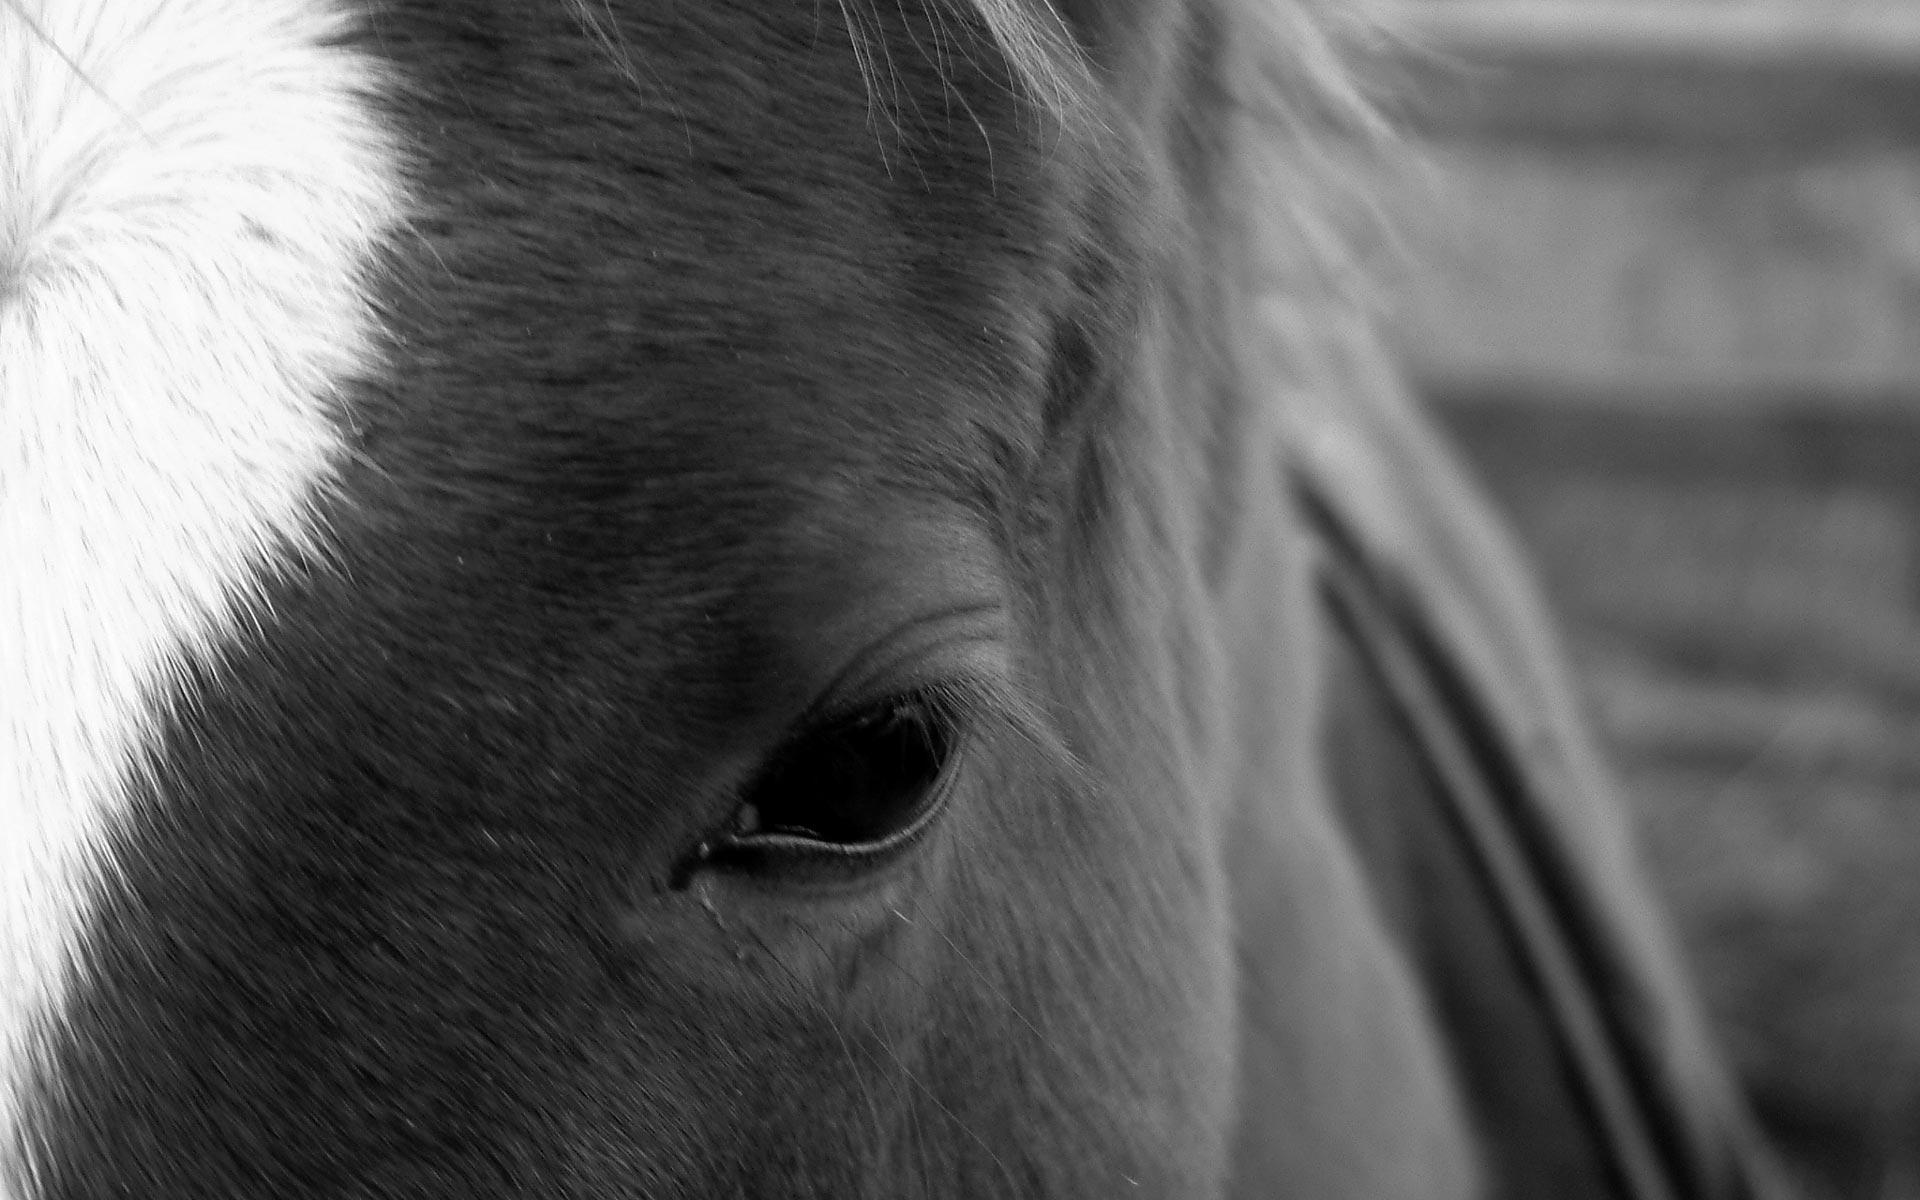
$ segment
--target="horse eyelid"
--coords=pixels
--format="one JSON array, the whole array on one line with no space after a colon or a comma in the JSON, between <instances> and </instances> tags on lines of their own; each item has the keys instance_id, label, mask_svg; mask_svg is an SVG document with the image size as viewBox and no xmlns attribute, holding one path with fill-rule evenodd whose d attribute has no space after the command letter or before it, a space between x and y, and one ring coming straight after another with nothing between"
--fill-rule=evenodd
<instances>
[{"instance_id":1,"label":"horse eyelid","mask_svg":"<svg viewBox=\"0 0 1920 1200\"><path fill-rule=\"evenodd\" d=\"M755 873L800 872L800 877L822 870L854 872L882 866L908 851L938 825L955 788L959 765L974 738L960 717L922 689L893 693L836 722L814 724L788 741L788 747L803 746L809 737L835 736L851 726L883 724L912 707L931 715L945 729L937 747L931 741L927 749L935 754L934 773L911 799L911 816L898 828L866 841L838 842L829 837L775 829L764 832L738 829L741 812L751 808L752 800L746 798L731 819L735 827L706 837L673 872L671 890L684 890L697 872L711 867ZM755 786L750 784L745 793L750 798Z\"/></svg>"},{"instance_id":2,"label":"horse eyelid","mask_svg":"<svg viewBox=\"0 0 1920 1200\"><path fill-rule=\"evenodd\" d=\"M965 755L968 739L964 733L956 733L954 741L912 819L895 832L869 842L846 844L781 833L756 834L749 840L736 841L732 846L758 853L785 853L819 859L836 859L851 863L883 860L918 842L939 821L955 787L959 766ZM709 856L725 853L730 847L723 845L710 848Z\"/></svg>"}]
</instances>

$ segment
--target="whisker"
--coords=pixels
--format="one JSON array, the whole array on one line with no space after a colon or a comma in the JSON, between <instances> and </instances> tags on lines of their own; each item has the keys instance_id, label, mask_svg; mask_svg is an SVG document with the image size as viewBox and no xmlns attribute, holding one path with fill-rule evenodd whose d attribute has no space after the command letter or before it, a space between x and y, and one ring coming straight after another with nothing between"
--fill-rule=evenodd
<instances>
[{"instance_id":1,"label":"whisker","mask_svg":"<svg viewBox=\"0 0 1920 1200\"><path fill-rule=\"evenodd\" d=\"M973 975L978 982L1044 1044L1057 1051L1059 1048L1010 997L996 985L995 981L943 930L930 922L924 925L944 942ZM897 908L889 909L898 920L912 926L914 921ZM901 971L917 983L924 984L928 981L916 976L888 956Z\"/></svg>"},{"instance_id":2,"label":"whisker","mask_svg":"<svg viewBox=\"0 0 1920 1200\"><path fill-rule=\"evenodd\" d=\"M1005 1177L1012 1189L1008 1194L1015 1194L1018 1190L1018 1176L992 1146L966 1121L949 1107L922 1082L914 1071L887 1042L885 1036L870 1022L862 1020L861 1024L875 1037L880 1049L899 1070L901 1077L947 1118L982 1150ZM825 1004L808 992L809 999L831 1025L838 1026ZM800 930L826 956L827 949L812 932L804 929ZM780 962L780 967L798 982L798 975L789 967Z\"/></svg>"}]
</instances>

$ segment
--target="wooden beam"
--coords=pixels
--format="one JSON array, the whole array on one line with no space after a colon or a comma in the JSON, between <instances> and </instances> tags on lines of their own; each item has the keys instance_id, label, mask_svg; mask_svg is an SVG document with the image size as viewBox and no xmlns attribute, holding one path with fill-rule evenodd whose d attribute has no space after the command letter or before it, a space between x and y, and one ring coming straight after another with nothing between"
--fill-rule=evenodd
<instances>
[{"instance_id":1,"label":"wooden beam","mask_svg":"<svg viewBox=\"0 0 1920 1200\"><path fill-rule=\"evenodd\" d=\"M1866 411L1912 407L1920 393L1920 155L1911 150L1802 155L1576 154L1499 143L1454 141L1425 149L1434 185L1406 195L1395 215L1405 249L1398 272L1382 270L1383 289L1393 298L1393 333L1419 375L1445 395L1527 387L1547 401L1561 394L1696 410L1738 405L1752 410L1839 406Z\"/></svg>"},{"instance_id":2,"label":"wooden beam","mask_svg":"<svg viewBox=\"0 0 1920 1200\"><path fill-rule=\"evenodd\" d=\"M1837 147L1920 146L1920 11L1741 7L1680 2L1549 4L1526 0L1397 0L1386 5L1388 25L1404 34L1387 74L1405 78L1395 110L1413 131L1427 136L1593 148L1806 152Z\"/></svg>"}]
</instances>

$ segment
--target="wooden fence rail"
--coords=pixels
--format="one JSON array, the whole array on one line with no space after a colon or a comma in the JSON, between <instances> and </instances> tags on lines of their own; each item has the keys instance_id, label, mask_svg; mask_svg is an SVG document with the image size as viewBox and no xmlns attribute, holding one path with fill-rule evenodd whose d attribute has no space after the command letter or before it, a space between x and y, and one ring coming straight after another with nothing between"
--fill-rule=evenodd
<instances>
[{"instance_id":1,"label":"wooden fence rail","mask_svg":"<svg viewBox=\"0 0 1920 1200\"><path fill-rule=\"evenodd\" d=\"M1667 407L1846 409L1920 413L1920 10L1783 10L1665 0L1648 4L1398 0L1388 14L1404 32L1385 70L1399 81L1396 115L1424 146L1437 186L1413 199L1401 223L1411 249L1396 329L1428 391L1451 398L1537 393L1542 402Z\"/></svg>"},{"instance_id":2,"label":"wooden fence rail","mask_svg":"<svg viewBox=\"0 0 1920 1200\"><path fill-rule=\"evenodd\" d=\"M1920 10L1761 8L1656 0L1652 3L1544 3L1521 0L1400 0L1389 13L1406 38L1398 63L1413 78L1418 101L1404 112L1409 124L1424 135L1585 146L1700 149L1723 148L1825 149L1857 143L1920 146Z\"/></svg>"}]
</instances>

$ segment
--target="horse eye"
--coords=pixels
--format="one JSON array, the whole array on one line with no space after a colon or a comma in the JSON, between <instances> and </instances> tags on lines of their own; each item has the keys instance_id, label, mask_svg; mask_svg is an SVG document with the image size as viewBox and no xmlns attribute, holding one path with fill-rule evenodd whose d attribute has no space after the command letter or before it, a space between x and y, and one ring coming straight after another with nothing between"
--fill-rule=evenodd
<instances>
[{"instance_id":1,"label":"horse eye","mask_svg":"<svg viewBox=\"0 0 1920 1200\"><path fill-rule=\"evenodd\" d=\"M730 864L781 853L867 858L908 844L929 826L944 796L943 779L957 739L951 718L922 696L895 697L845 719L805 732L779 752L748 786L728 832L709 850L710 859Z\"/></svg>"}]
</instances>

